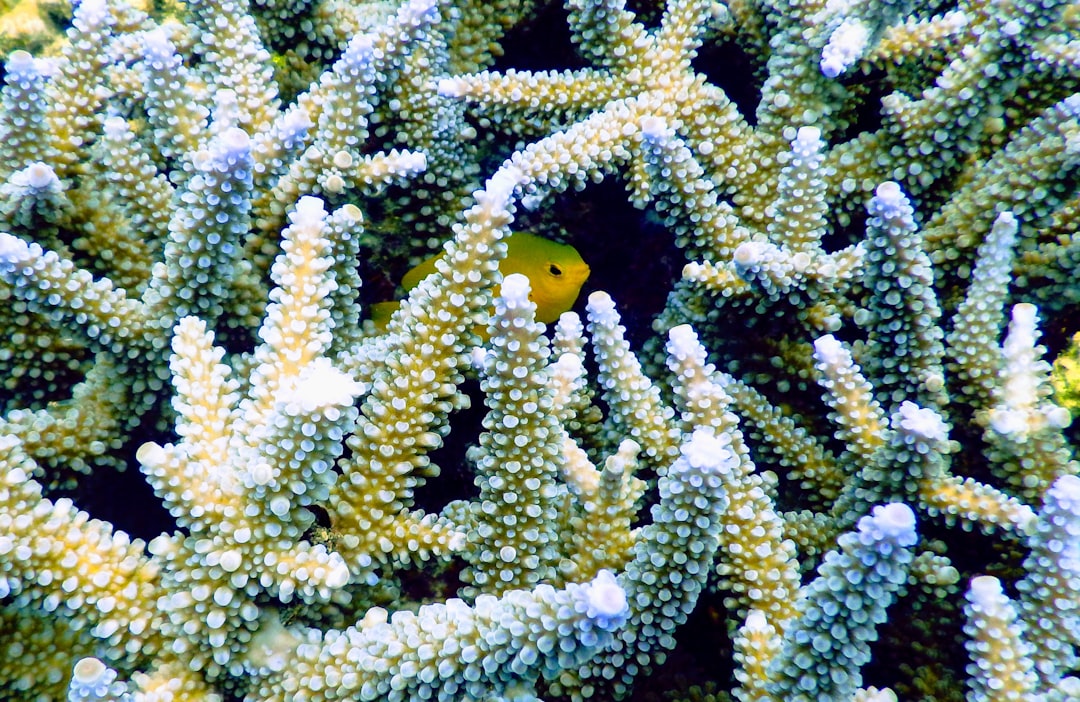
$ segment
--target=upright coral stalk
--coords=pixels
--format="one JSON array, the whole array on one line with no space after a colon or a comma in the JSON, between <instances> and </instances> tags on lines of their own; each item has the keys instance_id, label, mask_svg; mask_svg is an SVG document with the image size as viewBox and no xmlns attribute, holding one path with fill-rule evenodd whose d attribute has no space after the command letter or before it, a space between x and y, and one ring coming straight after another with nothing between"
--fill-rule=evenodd
<instances>
[{"instance_id":1,"label":"upright coral stalk","mask_svg":"<svg viewBox=\"0 0 1080 702\"><path fill-rule=\"evenodd\" d=\"M933 273L920 232L913 218L914 210L897 182L887 182L878 186L868 208L872 219L868 222L867 273L864 281L871 293L866 319L860 322L869 329L868 346L873 364L865 369L868 374L881 376L875 390L884 405L889 409L906 397L923 406L935 408L945 404L944 389L942 332L937 323L941 313L933 287Z\"/></svg>"},{"instance_id":2,"label":"upright coral stalk","mask_svg":"<svg viewBox=\"0 0 1080 702\"><path fill-rule=\"evenodd\" d=\"M0 174L6 179L11 173L45 157L47 148L46 125L47 105L44 94L49 72L47 63L41 59L36 59L25 51L14 51L6 59L4 81L7 87L2 96L3 104L0 134Z\"/></svg>"},{"instance_id":3,"label":"upright coral stalk","mask_svg":"<svg viewBox=\"0 0 1080 702\"><path fill-rule=\"evenodd\" d=\"M874 508L873 513L859 520L856 532L842 535L838 549L827 554L816 578L804 588L797 606L798 616L784 636L782 648L770 664L765 685L767 699L799 702L824 699L847 699L861 682L860 668L870 660L869 644L877 638L876 627L885 621L887 608L906 584L908 566L912 560L911 548L917 541L914 512L901 502Z\"/></svg>"},{"instance_id":4,"label":"upright coral stalk","mask_svg":"<svg viewBox=\"0 0 1080 702\"><path fill-rule=\"evenodd\" d=\"M352 430L357 414L352 401L365 388L335 368L323 354L329 344L329 295L333 287L324 209L320 201L310 197L299 202L285 237L284 250L272 272L277 285L260 334L263 341L251 357L255 365L242 395L203 321L184 317L177 326L172 364L181 441L174 445L143 444L137 455L152 484L190 535L161 536L150 545L154 555L180 568L165 580L171 594L165 608L175 629L200 634L194 655L215 671L237 666L233 655L247 643L258 611L253 598L264 589L282 600L324 598L350 578L342 557L304 539L313 518L306 508L328 497L334 460L340 455L343 436Z\"/></svg>"},{"instance_id":5,"label":"upright coral stalk","mask_svg":"<svg viewBox=\"0 0 1080 702\"><path fill-rule=\"evenodd\" d=\"M957 310L953 329L946 338L949 371L963 381L960 392L971 395L980 408L990 405L997 377L1001 370L1001 361L993 332L1001 326L1014 258L1014 248L1020 225L1012 214L1006 212L998 216L985 240L978 250L976 267L973 273L973 283Z\"/></svg>"},{"instance_id":6,"label":"upright coral stalk","mask_svg":"<svg viewBox=\"0 0 1080 702\"><path fill-rule=\"evenodd\" d=\"M425 559L433 552L445 555L462 547L464 534L437 517L411 511L414 488L420 483L428 463L427 452L440 445L446 417L460 399L455 397L466 350L463 338L480 307L487 299L487 287L494 277L499 259L505 255L505 245L499 245L511 220L512 195L521 182L521 172L511 166L489 180L487 189L475 192L476 202L457 229L457 237L446 245L447 253L436 265L438 273L419 283L392 319L384 364L375 375L372 390L361 405L358 431L346 440L351 454L340 462L344 477L334 490L331 516L343 536L339 545L355 573L370 573L369 566L377 561Z\"/></svg>"},{"instance_id":7,"label":"upright coral stalk","mask_svg":"<svg viewBox=\"0 0 1080 702\"><path fill-rule=\"evenodd\" d=\"M176 320L189 315L198 315L215 322L225 313L230 283L241 266L242 238L250 226L252 167L249 135L239 128L231 128L210 143L207 153L194 164L195 176L191 178L181 199L187 206L177 210L169 224L169 239L165 246L166 265L155 270L151 299L166 306L158 311ZM224 272L225 277L211 276L210 270L216 274Z\"/></svg>"},{"instance_id":8,"label":"upright coral stalk","mask_svg":"<svg viewBox=\"0 0 1080 702\"><path fill-rule=\"evenodd\" d=\"M630 608L626 635L614 638L603 648L606 656L580 668L578 675L568 674L559 680L574 700L608 696L618 699L626 696L635 677L663 661L675 642L674 631L685 619L704 586L709 564L717 546L716 532L721 526L721 516L729 503L723 489L726 474L739 469L740 458L732 448L730 436L701 427L680 449L680 456L657 482L661 501L652 510L652 523L644 528L634 548L633 557L621 578ZM626 664L618 668L611 663L613 656Z\"/></svg>"},{"instance_id":9,"label":"upright coral stalk","mask_svg":"<svg viewBox=\"0 0 1080 702\"><path fill-rule=\"evenodd\" d=\"M974 661L968 669L972 674L968 699L973 701L992 700L1035 700L1036 679L1031 658L1034 648L1024 639L1022 626L1017 623L1017 613L1014 605L1003 593L1001 583L993 576L979 576L971 581L965 610L969 619L964 631L970 636L967 647Z\"/></svg>"},{"instance_id":10,"label":"upright coral stalk","mask_svg":"<svg viewBox=\"0 0 1080 702\"><path fill-rule=\"evenodd\" d=\"M491 324L492 348L485 360L483 387L489 408L476 457L480 498L473 508L469 541L477 550L468 557L471 567L462 576L478 590L498 594L507 590L525 588L552 578L554 574L557 500L560 494L557 480L565 431L558 424L550 381L549 348L534 317L536 306L528 299L529 285L527 277L516 273L504 278Z\"/></svg>"},{"instance_id":11,"label":"upright coral stalk","mask_svg":"<svg viewBox=\"0 0 1080 702\"><path fill-rule=\"evenodd\" d=\"M871 387L843 344L830 334L817 339L814 343L816 366L822 377L819 383L828 391L824 399L834 409L830 418L840 426L837 438L841 438L861 461L868 461L882 442L885 417L879 404L873 397Z\"/></svg>"},{"instance_id":12,"label":"upright coral stalk","mask_svg":"<svg viewBox=\"0 0 1080 702\"><path fill-rule=\"evenodd\" d=\"M984 417L987 425L986 437L992 447L990 455L995 473L1006 480L1013 492L1031 504L1039 504L1046 489L1058 477L1076 472L1076 467L1066 446L1060 431L1071 423L1069 411L1050 400L1051 387L1049 381L1050 365L1040 357L1043 349L1038 343L1038 310L1033 304L1022 303L1014 306L1008 332L1001 348L1002 378L993 395L995 401Z\"/></svg>"},{"instance_id":13,"label":"upright coral stalk","mask_svg":"<svg viewBox=\"0 0 1080 702\"><path fill-rule=\"evenodd\" d=\"M753 610L768 617L777 632L781 633L794 616L799 580L794 543L785 538L783 522L774 505L767 480L755 467L738 426L738 418L727 409L731 401L722 388L710 378L715 368L705 363L706 351L689 326L680 326L669 331L669 368L677 374L675 391L683 408L683 419L692 427L708 427L729 437L734 451L740 458L735 469L725 474L724 488L729 502L724 525L718 536L720 544L717 567L724 588L734 595L725 600L725 605L740 612Z\"/></svg>"},{"instance_id":14,"label":"upright coral stalk","mask_svg":"<svg viewBox=\"0 0 1080 702\"><path fill-rule=\"evenodd\" d=\"M1076 594L1080 589L1080 478L1070 474L1057 479L1044 496L1044 502L1028 540L1031 551L1024 563L1028 574L1016 585L1021 594L1019 605L1020 616L1028 631L1028 640L1036 645L1031 654L1039 680L1054 682L1076 667L1080 638L1080 606Z\"/></svg>"},{"instance_id":15,"label":"upright coral stalk","mask_svg":"<svg viewBox=\"0 0 1080 702\"><path fill-rule=\"evenodd\" d=\"M611 409L614 420L641 446L650 463L662 474L666 463L678 450L678 431L672 420L675 413L661 402L659 390L643 372L636 357L631 353L613 301L606 293L598 292L590 296L588 305L590 334L600 370L600 382L604 390L604 398Z\"/></svg>"}]
</instances>

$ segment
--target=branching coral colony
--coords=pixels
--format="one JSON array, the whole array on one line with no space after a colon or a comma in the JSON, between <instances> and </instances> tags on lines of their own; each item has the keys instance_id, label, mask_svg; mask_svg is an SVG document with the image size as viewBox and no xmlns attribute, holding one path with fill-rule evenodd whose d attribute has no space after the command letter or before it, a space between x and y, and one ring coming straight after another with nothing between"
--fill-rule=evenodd
<instances>
[{"instance_id":1,"label":"branching coral colony","mask_svg":"<svg viewBox=\"0 0 1080 702\"><path fill-rule=\"evenodd\" d=\"M0 142L0 698L90 700L705 700L1080 699L1080 477L1071 453L1068 411L1053 402L1040 328L1055 347L1073 332L1080 295L1080 6L1076 2L681 0L629 9L619 0L370 3L197 0L150 11L111 0L81 0L51 57L16 50L5 56ZM560 218L552 203L590 198L603 179L626 185L631 203L686 257L661 310L634 310L634 297L610 285L547 330L536 321L527 277L497 274L509 229ZM173 525L134 537L94 513L98 492L126 467L141 471ZM555 18L569 27L575 69L535 72L495 66L495 56ZM391 279L444 242L446 254L380 332L365 322L368 274ZM558 223L544 233L600 252L627 248L622 233ZM622 326L628 311L654 315L652 335Z\"/></svg>"}]
</instances>

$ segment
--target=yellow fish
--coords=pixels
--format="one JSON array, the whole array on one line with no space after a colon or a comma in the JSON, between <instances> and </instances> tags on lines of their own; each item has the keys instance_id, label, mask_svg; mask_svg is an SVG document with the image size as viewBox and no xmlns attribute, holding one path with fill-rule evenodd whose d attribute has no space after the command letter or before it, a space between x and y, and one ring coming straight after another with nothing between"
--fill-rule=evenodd
<instances>
[{"instance_id":1,"label":"yellow fish","mask_svg":"<svg viewBox=\"0 0 1080 702\"><path fill-rule=\"evenodd\" d=\"M561 314L572 307L590 273L590 269L573 246L559 243L526 232L516 232L507 239L507 256L500 262L499 270L504 277L513 273L524 274L530 281L530 300L537 306L536 320L548 324L555 322ZM411 291L428 275L435 272L435 263L442 254L427 259L406 273L401 283L406 292ZM384 329L391 315L398 307L400 302L375 303L372 307L372 318L377 328Z\"/></svg>"}]
</instances>

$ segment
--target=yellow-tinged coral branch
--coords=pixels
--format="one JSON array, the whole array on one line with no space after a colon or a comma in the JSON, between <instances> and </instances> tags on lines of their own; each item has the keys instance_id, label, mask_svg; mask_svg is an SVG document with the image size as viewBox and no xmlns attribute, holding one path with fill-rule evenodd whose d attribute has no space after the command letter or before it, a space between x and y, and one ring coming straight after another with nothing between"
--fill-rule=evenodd
<instances>
[{"instance_id":1,"label":"yellow-tinged coral branch","mask_svg":"<svg viewBox=\"0 0 1080 702\"><path fill-rule=\"evenodd\" d=\"M540 323L535 321L536 306L529 299L529 280L522 274L512 274L504 278L489 328L492 347L484 359L482 387L489 411L484 420L479 447L475 454L480 494L469 521L471 552L465 555L470 567L463 572L463 579L479 590L500 593L519 588L526 588L553 578L557 559L555 523L560 491L557 481L565 431L561 428L550 381L549 348Z\"/></svg>"},{"instance_id":2,"label":"yellow-tinged coral branch","mask_svg":"<svg viewBox=\"0 0 1080 702\"><path fill-rule=\"evenodd\" d=\"M969 1L938 14L912 3L673 0L630 7L622 0L570 0L562 16L528 0L375 3L192 1L184 13L83 0L55 59L7 56L0 103L0 325L0 462L15 460L0 489L0 538L4 625L17 629L0 674L0 696L137 700L179 695L294 700L727 698L733 648L737 699L892 699L892 691L859 688L864 671L889 682L899 699L955 694L964 679L1054 702L1076 695L1077 607L1076 470L1062 412L1050 402L1035 329L1055 348L1076 301L1078 113L1074 4ZM517 202L519 227L577 245L594 268L589 339L574 314L560 319L549 359L522 285L509 276L494 334L483 334ZM999 684L956 652L954 583L971 578L969 552L1019 595L1017 624L991 643L1039 639L1031 668ZM140 442L139 458L165 514L145 552L73 509L56 491L65 490L91 514L115 509L117 524L142 521L144 504L108 493ZM450 237L445 254L381 331L366 323L361 304L380 297L414 259ZM75 572L85 557L98 573L155 573L145 600L138 583ZM1020 312L1001 349L1001 308ZM490 409L484 427L468 408L482 396ZM173 384L166 388L168 340L173 339ZM916 531L936 538L913 555ZM39 651L51 631L61 652ZM659 689L684 675L689 689Z\"/></svg>"},{"instance_id":3,"label":"yellow-tinged coral branch","mask_svg":"<svg viewBox=\"0 0 1080 702\"><path fill-rule=\"evenodd\" d=\"M725 485L729 502L724 529L719 535L721 547L717 568L725 589L735 594L725 605L740 612L750 609L764 613L780 635L794 616L800 578L794 543L785 538L783 524L770 499L768 479L756 471L740 431L737 417L730 411L731 400L722 387L710 379L716 368L706 362L706 351L691 328L685 325L670 329L667 347L669 369L676 374L674 391L681 404L683 420L692 429L707 427L730 436L733 450L742 458L738 468L728 475Z\"/></svg>"},{"instance_id":4,"label":"yellow-tinged coral branch","mask_svg":"<svg viewBox=\"0 0 1080 702\"><path fill-rule=\"evenodd\" d=\"M592 578L602 569L621 570L630 557L637 531L631 526L637 516L638 503L645 491L645 482L633 476L637 466L637 457L640 447L631 440L622 441L617 452L606 458L603 467L599 470L591 464L584 452L568 439L564 442L565 464L563 468L563 477L573 497L572 508L568 521L568 529L573 546L567 558L568 563L559 566L569 580L578 581Z\"/></svg>"},{"instance_id":5,"label":"yellow-tinged coral branch","mask_svg":"<svg viewBox=\"0 0 1080 702\"><path fill-rule=\"evenodd\" d=\"M14 437L0 437L0 557L0 590L17 607L39 607L49 611L64 607L70 628L87 630L107 646L114 656L155 656L167 646L162 633L162 616L155 603L162 592L158 565L145 558L144 544L77 509L69 499L53 501L43 498L39 484L29 477L34 468Z\"/></svg>"},{"instance_id":6,"label":"yellow-tinged coral branch","mask_svg":"<svg viewBox=\"0 0 1080 702\"><path fill-rule=\"evenodd\" d=\"M1018 624L1016 608L1004 594L999 580L992 576L980 576L973 579L968 590L965 608L968 620L964 631L970 636L967 647L973 659L969 700L1032 700L1036 693L1036 679L1031 658L1033 647L1023 638L1023 631Z\"/></svg>"},{"instance_id":7,"label":"yellow-tinged coral branch","mask_svg":"<svg viewBox=\"0 0 1080 702\"><path fill-rule=\"evenodd\" d=\"M343 535L339 548L358 569L374 561L409 559L412 552L445 555L462 547L464 537L448 523L430 518L422 523L407 519L411 526L403 540L401 530L385 530L412 507L412 491L420 482L428 461L426 453L440 444L446 414L452 409L466 349L462 339L471 327L472 317L485 307L485 291L492 282L506 247L498 242L509 233L511 195L521 182L521 172L509 167L490 180L486 190L475 193L476 203L466 214L464 223L456 227L457 238L446 244L446 254L436 264L437 272L419 284L391 319L385 361L361 407L358 431L346 441L352 453L339 464L344 474L333 490L332 520Z\"/></svg>"}]
</instances>

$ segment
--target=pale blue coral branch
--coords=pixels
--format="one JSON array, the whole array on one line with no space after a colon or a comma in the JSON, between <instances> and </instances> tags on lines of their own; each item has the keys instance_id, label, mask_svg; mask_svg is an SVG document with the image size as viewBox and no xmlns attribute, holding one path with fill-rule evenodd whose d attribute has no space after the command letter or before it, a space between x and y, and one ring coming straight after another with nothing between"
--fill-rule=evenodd
<instances>
[{"instance_id":1,"label":"pale blue coral branch","mask_svg":"<svg viewBox=\"0 0 1080 702\"><path fill-rule=\"evenodd\" d=\"M44 90L50 74L50 65L46 59L35 58L25 51L15 51L6 59L4 80L6 88L3 92L0 122L0 177L6 180L11 173L45 157L47 153L47 102Z\"/></svg>"},{"instance_id":2,"label":"pale blue coral branch","mask_svg":"<svg viewBox=\"0 0 1080 702\"><path fill-rule=\"evenodd\" d=\"M989 407L996 383L995 379L1002 369L994 332L1004 323L1004 309L1015 256L1014 250L1018 237L1020 224L1011 212L1002 212L995 220L985 240L978 249L971 287L958 307L953 328L946 338L947 369L962 381L961 392L971 397L979 409Z\"/></svg>"},{"instance_id":3,"label":"pale blue coral branch","mask_svg":"<svg viewBox=\"0 0 1080 702\"><path fill-rule=\"evenodd\" d=\"M78 269L69 261L35 243L30 244L11 234L0 232L0 280L24 290L23 296L30 305L40 310L60 326L79 334L91 347L123 357L129 347L152 350L156 324L147 318L141 305L113 286L108 279L95 280L89 272Z\"/></svg>"},{"instance_id":4,"label":"pale blue coral branch","mask_svg":"<svg viewBox=\"0 0 1080 702\"><path fill-rule=\"evenodd\" d=\"M681 447L679 456L658 481L659 502L651 511L652 523L644 528L634 547L633 558L619 578L630 606L625 634L611 638L602 649L605 655L594 662L581 666L578 673L563 677L564 693L576 700L599 698L622 699L629 693L635 677L662 663L675 644L675 629L686 620L704 586L718 542L716 534L729 501L723 486L725 475L738 471L741 458L733 449L731 437L724 433L714 434L711 428L700 428ZM611 661L623 661L617 667Z\"/></svg>"},{"instance_id":5,"label":"pale blue coral branch","mask_svg":"<svg viewBox=\"0 0 1080 702\"><path fill-rule=\"evenodd\" d=\"M197 100L192 100L190 93L192 79L165 31L159 28L142 36L143 58L143 84L149 99L147 113L155 135L155 145L167 157L183 159L205 145L203 141L209 118L209 109ZM192 169L193 163L182 163L185 170Z\"/></svg>"},{"instance_id":6,"label":"pale blue coral branch","mask_svg":"<svg viewBox=\"0 0 1080 702\"><path fill-rule=\"evenodd\" d=\"M849 699L861 683L860 670L871 658L869 645L878 638L877 627L886 621L886 609L906 587L908 567L912 559L911 549L917 541L914 512L902 502L873 508L872 514L859 520L856 532L840 536L838 550L827 553L816 578L803 588L797 605L798 617L786 631L782 648L769 666L770 680L765 687L772 699L794 702Z\"/></svg>"},{"instance_id":7,"label":"pale blue coral branch","mask_svg":"<svg viewBox=\"0 0 1080 702\"><path fill-rule=\"evenodd\" d=\"M194 173L179 196L183 206L177 209L169 224L169 239L165 246L166 265L157 268L147 296L152 305L160 300L166 308L158 311L174 320L193 314L214 322L224 314L226 300L230 294L229 282L242 266L243 239L251 225L252 163L250 137L241 128L231 128L213 140L194 164ZM218 272L212 280L209 271Z\"/></svg>"},{"instance_id":8,"label":"pale blue coral branch","mask_svg":"<svg viewBox=\"0 0 1080 702\"><path fill-rule=\"evenodd\" d=\"M867 328L869 353L864 368L868 375L878 376L874 392L885 407L891 409L906 398L926 407L941 408L947 403L944 393L942 330L938 323L941 312L933 286L933 270L909 199L898 183L890 181L878 186L868 206L866 269L863 282L871 292L865 318L857 321Z\"/></svg>"},{"instance_id":9,"label":"pale blue coral branch","mask_svg":"<svg viewBox=\"0 0 1080 702\"><path fill-rule=\"evenodd\" d=\"M254 683L247 699L290 702L302 699L314 702L345 697L368 701L404 702L415 699L452 700L482 700L520 686L527 689L539 679L553 680L563 671L577 669L611 641L630 613L623 586L606 570L587 584L571 584L560 590L542 584L531 590L512 590L499 597L480 595L472 606L457 598L420 607L416 612L400 611L387 618L386 611L373 611L356 627L323 633L316 630L283 632L271 646L283 647L288 665L282 669L256 668ZM252 647L264 645L258 639Z\"/></svg>"},{"instance_id":10,"label":"pale blue coral branch","mask_svg":"<svg viewBox=\"0 0 1080 702\"><path fill-rule=\"evenodd\" d=\"M1032 655L1039 678L1044 683L1056 684L1059 679L1075 669L1080 653L1080 519L1080 477L1068 475L1057 479L1046 492L1042 508L1027 540L1031 551L1024 564L1028 574L1016 585L1021 594L1019 602L1020 617L1027 627L1029 640L1036 645Z\"/></svg>"},{"instance_id":11,"label":"pale blue coral branch","mask_svg":"<svg viewBox=\"0 0 1080 702\"><path fill-rule=\"evenodd\" d=\"M168 238L169 206L177 192L167 177L159 173L146 150L137 140L137 136L126 119L116 116L106 119L101 140L101 160L107 171L105 178L117 189L117 205L124 211L132 225L142 236L142 240L153 255L160 256L165 242Z\"/></svg>"}]
</instances>

